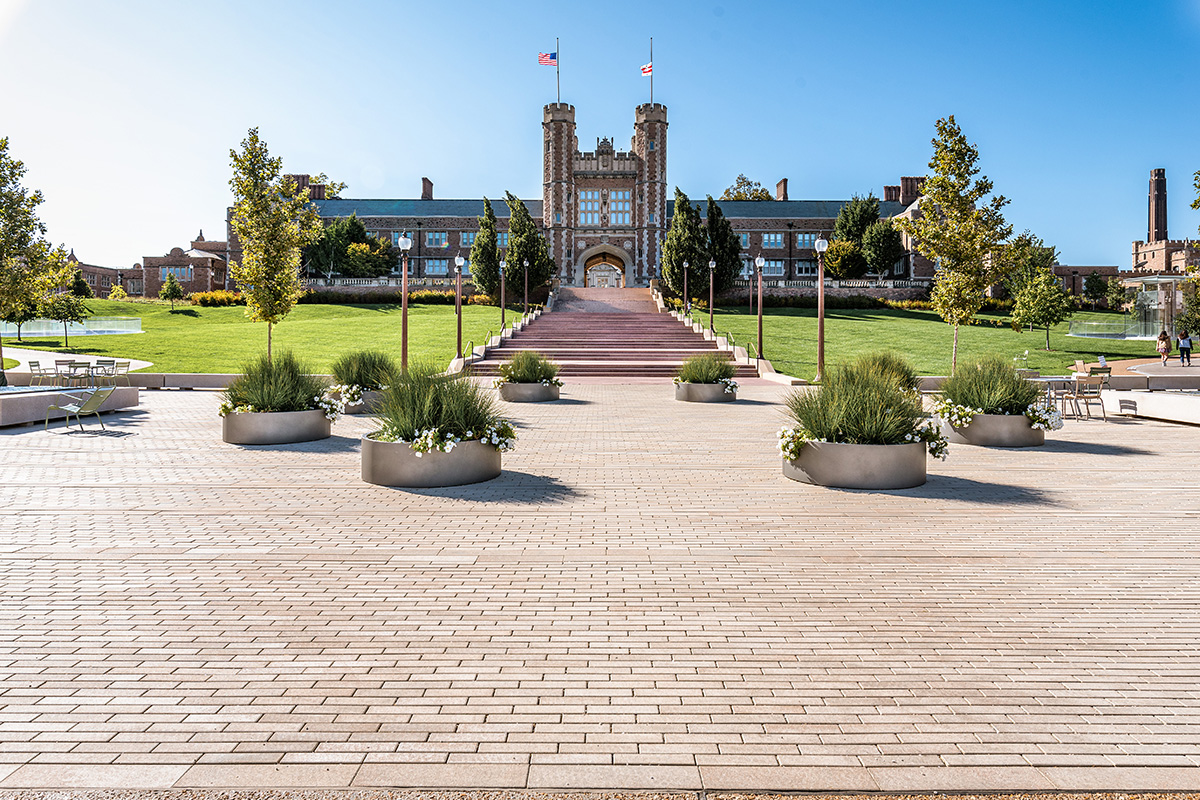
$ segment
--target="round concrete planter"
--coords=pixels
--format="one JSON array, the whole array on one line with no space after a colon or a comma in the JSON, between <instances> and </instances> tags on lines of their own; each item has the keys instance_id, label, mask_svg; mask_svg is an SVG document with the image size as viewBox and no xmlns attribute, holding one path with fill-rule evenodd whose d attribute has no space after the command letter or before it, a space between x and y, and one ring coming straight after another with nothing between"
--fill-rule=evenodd
<instances>
[{"instance_id":1,"label":"round concrete planter","mask_svg":"<svg viewBox=\"0 0 1200 800\"><path fill-rule=\"evenodd\" d=\"M797 460L783 460L783 474L793 480L830 487L860 489L902 489L923 485L926 481L926 445L920 442L892 445L866 445L820 442L808 442L803 447Z\"/></svg>"},{"instance_id":2,"label":"round concrete planter","mask_svg":"<svg viewBox=\"0 0 1200 800\"><path fill-rule=\"evenodd\" d=\"M231 413L223 418L223 440L228 443L246 445L264 445L306 442L327 438L331 436L331 424L321 409L292 412L269 412Z\"/></svg>"},{"instance_id":3,"label":"round concrete planter","mask_svg":"<svg viewBox=\"0 0 1200 800\"><path fill-rule=\"evenodd\" d=\"M675 386L675 399L679 401L705 403L730 402L736 400L736 392L725 392L725 384L715 383L711 384L695 383L680 383Z\"/></svg>"},{"instance_id":4,"label":"round concrete planter","mask_svg":"<svg viewBox=\"0 0 1200 800\"><path fill-rule=\"evenodd\" d=\"M942 430L949 442L954 443L993 447L1016 448L1042 446L1045 441L1045 431L1031 427L1032 423L1024 414L1004 415L978 414L973 416L970 424L964 428L953 427L947 422L943 422Z\"/></svg>"},{"instance_id":5,"label":"round concrete planter","mask_svg":"<svg viewBox=\"0 0 1200 800\"><path fill-rule=\"evenodd\" d=\"M345 405L344 414L350 415L369 414L374 412L381 402L383 395L382 391L374 390L363 391L361 399L358 403Z\"/></svg>"},{"instance_id":6,"label":"round concrete planter","mask_svg":"<svg viewBox=\"0 0 1200 800\"><path fill-rule=\"evenodd\" d=\"M365 482L387 486L418 488L448 487L482 482L498 477L501 473L501 452L494 447L477 441L459 443L448 453L437 451L427 452L418 457L409 444L401 442L380 442L365 436L362 440L361 463L361 476Z\"/></svg>"},{"instance_id":7,"label":"round concrete planter","mask_svg":"<svg viewBox=\"0 0 1200 800\"><path fill-rule=\"evenodd\" d=\"M555 401L560 399L560 387L553 385L544 385L540 383L505 383L500 385L499 392L501 399L509 402L522 403Z\"/></svg>"}]
</instances>

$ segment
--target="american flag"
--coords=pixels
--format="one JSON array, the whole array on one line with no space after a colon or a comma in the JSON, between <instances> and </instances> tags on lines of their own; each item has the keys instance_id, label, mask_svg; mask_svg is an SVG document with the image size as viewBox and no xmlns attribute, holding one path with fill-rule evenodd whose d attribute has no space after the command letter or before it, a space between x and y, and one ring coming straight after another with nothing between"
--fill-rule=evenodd
<instances>
[{"instance_id":1,"label":"american flag","mask_svg":"<svg viewBox=\"0 0 1200 800\"><path fill-rule=\"evenodd\" d=\"M538 64L541 65L557 66L557 52L549 53L543 53L539 52L538 57Z\"/></svg>"},{"instance_id":2,"label":"american flag","mask_svg":"<svg viewBox=\"0 0 1200 800\"><path fill-rule=\"evenodd\" d=\"M652 74L652 62L641 67L641 73L645 76Z\"/></svg>"}]
</instances>

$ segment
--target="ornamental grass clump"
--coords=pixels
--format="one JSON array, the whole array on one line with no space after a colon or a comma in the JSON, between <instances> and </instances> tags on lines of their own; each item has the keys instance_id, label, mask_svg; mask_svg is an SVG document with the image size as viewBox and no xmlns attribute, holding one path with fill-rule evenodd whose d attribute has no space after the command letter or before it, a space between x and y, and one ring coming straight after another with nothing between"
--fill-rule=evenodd
<instances>
[{"instance_id":1,"label":"ornamental grass clump","mask_svg":"<svg viewBox=\"0 0 1200 800\"><path fill-rule=\"evenodd\" d=\"M433 449L448 453L460 442L477 440L495 447L502 452L512 449L516 436L511 423L500 416L492 396L481 386L462 373L449 376L442 375L436 366L428 362L420 362L397 374L384 393L376 414L380 429L369 436L376 441L409 443L418 456Z\"/></svg>"},{"instance_id":2,"label":"ornamental grass clump","mask_svg":"<svg viewBox=\"0 0 1200 800\"><path fill-rule=\"evenodd\" d=\"M307 365L288 350L271 357L265 354L246 364L241 375L234 379L224 391L220 412L223 417L232 412L242 413L289 412L322 409L333 420L341 410L332 408L338 403L330 401L326 395L326 381L321 377L313 374Z\"/></svg>"},{"instance_id":3,"label":"ornamental grass clump","mask_svg":"<svg viewBox=\"0 0 1200 800\"><path fill-rule=\"evenodd\" d=\"M377 351L363 350L343 355L333 362L331 370L336 384L349 387L358 387L362 390L380 390L389 385L398 371L397 365L390 355Z\"/></svg>"},{"instance_id":4,"label":"ornamental grass clump","mask_svg":"<svg viewBox=\"0 0 1200 800\"><path fill-rule=\"evenodd\" d=\"M919 382L915 368L905 358L891 351L886 351L881 353L867 354L859 357L855 363L864 370L892 379L903 389L916 392Z\"/></svg>"},{"instance_id":5,"label":"ornamental grass clump","mask_svg":"<svg viewBox=\"0 0 1200 800\"><path fill-rule=\"evenodd\" d=\"M968 426L975 415L1026 415L1034 427L1053 431L1062 427L1061 416L1045 396L1042 387L1017 374L1012 364L999 356L988 356L961 365L941 386L942 399L937 404L937 413L954 427L961 428Z\"/></svg>"},{"instance_id":6,"label":"ornamental grass clump","mask_svg":"<svg viewBox=\"0 0 1200 800\"><path fill-rule=\"evenodd\" d=\"M676 383L710 384L721 383L732 379L736 371L734 364L728 359L717 353L704 353L685 360L677 372Z\"/></svg>"},{"instance_id":7,"label":"ornamental grass clump","mask_svg":"<svg viewBox=\"0 0 1200 800\"><path fill-rule=\"evenodd\" d=\"M496 385L510 383L541 384L547 386L562 386L562 382L556 378L560 367L535 351L517 351L508 363L499 365L498 370L501 376Z\"/></svg>"},{"instance_id":8,"label":"ornamental grass clump","mask_svg":"<svg viewBox=\"0 0 1200 800\"><path fill-rule=\"evenodd\" d=\"M849 364L828 370L819 387L806 391L794 391L786 397L787 414L794 426L779 431L781 453L790 460L797 458L804 444L809 441L871 445L890 445L925 442L932 456L944 458L946 446L945 439L924 413L920 396L913 389L916 375L907 364L891 356L863 356ZM881 364L891 365L881 370Z\"/></svg>"}]
</instances>

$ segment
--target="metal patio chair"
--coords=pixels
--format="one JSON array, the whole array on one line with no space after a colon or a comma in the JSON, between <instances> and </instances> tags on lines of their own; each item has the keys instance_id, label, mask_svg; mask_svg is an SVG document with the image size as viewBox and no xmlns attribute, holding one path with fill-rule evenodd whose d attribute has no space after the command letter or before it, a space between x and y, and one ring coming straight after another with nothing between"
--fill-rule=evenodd
<instances>
[{"instance_id":1,"label":"metal patio chair","mask_svg":"<svg viewBox=\"0 0 1200 800\"><path fill-rule=\"evenodd\" d=\"M65 396L75 402L61 405L50 405L47 409L44 430L48 430L49 417L51 410L62 410L66 412L66 418L69 428L71 415L75 416L81 431L84 430L81 419L83 415L92 414L96 415L102 429L105 430L102 419L99 414L99 408L114 390L114 387L106 387L83 392L77 395L65 392L60 393L60 397Z\"/></svg>"}]
</instances>

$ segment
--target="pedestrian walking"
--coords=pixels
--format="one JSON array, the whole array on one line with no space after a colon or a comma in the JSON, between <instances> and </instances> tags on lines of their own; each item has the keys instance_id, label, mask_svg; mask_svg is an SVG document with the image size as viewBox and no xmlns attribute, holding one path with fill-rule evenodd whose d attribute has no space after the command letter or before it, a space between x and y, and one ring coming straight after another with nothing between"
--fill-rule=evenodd
<instances>
[{"instance_id":1,"label":"pedestrian walking","mask_svg":"<svg viewBox=\"0 0 1200 800\"><path fill-rule=\"evenodd\" d=\"M1178 334L1178 341L1177 345L1179 350L1181 366L1190 366L1190 360L1192 344L1188 331L1184 330Z\"/></svg>"},{"instance_id":2,"label":"pedestrian walking","mask_svg":"<svg viewBox=\"0 0 1200 800\"><path fill-rule=\"evenodd\" d=\"M1166 367L1172 346L1170 337L1164 329L1157 338L1156 348L1161 358L1161 364Z\"/></svg>"}]
</instances>

